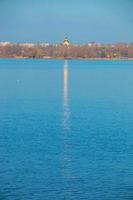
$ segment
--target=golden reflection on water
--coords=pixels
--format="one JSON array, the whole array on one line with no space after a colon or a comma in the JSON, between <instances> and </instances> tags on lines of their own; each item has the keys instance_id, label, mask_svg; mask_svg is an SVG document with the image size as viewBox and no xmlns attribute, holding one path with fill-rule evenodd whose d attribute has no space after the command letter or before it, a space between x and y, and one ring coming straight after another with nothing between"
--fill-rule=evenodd
<instances>
[{"instance_id":1,"label":"golden reflection on water","mask_svg":"<svg viewBox=\"0 0 133 200\"><path fill-rule=\"evenodd\" d=\"M71 167L72 163L71 147L70 140L70 115L69 98L69 83L69 70L68 63L66 60L64 64L63 77L64 84L63 87L63 149L62 154L63 152L62 163L62 174L64 181L65 188L64 189L64 195L66 199L70 199L71 195L72 192L70 186L69 188L69 183L71 182L74 177L73 172Z\"/></svg>"},{"instance_id":2,"label":"golden reflection on water","mask_svg":"<svg viewBox=\"0 0 133 200\"><path fill-rule=\"evenodd\" d=\"M68 130L70 129L69 120L70 115L69 104L68 99L69 101L68 96L68 74L69 76L68 71L68 63L69 62L65 61L64 66L64 82L63 95L64 99L63 106L63 126L64 130Z\"/></svg>"}]
</instances>

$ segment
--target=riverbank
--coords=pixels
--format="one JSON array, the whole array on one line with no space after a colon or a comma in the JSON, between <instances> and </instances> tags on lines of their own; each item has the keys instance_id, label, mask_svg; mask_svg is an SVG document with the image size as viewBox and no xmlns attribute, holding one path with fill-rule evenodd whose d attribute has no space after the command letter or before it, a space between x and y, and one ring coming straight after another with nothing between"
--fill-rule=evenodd
<instances>
[{"instance_id":1,"label":"riverbank","mask_svg":"<svg viewBox=\"0 0 133 200\"><path fill-rule=\"evenodd\" d=\"M71 58L67 57L41 57L43 58L39 57L28 57L17 56L13 57L0 57L0 59L36 59L51 60L88 60L92 61L103 60L133 60L133 56L132 58L123 58L125 57L118 58L120 57L112 58L87 58L75 57Z\"/></svg>"}]
</instances>

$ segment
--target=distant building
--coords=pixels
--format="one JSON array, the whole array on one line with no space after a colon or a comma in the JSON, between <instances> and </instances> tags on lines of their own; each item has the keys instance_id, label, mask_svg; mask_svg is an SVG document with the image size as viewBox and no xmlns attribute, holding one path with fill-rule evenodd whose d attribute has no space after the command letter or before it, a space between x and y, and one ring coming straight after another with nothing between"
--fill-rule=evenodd
<instances>
[{"instance_id":1,"label":"distant building","mask_svg":"<svg viewBox=\"0 0 133 200\"><path fill-rule=\"evenodd\" d=\"M92 47L90 46L96 46L98 44L94 41L93 41L89 43L88 42L88 46Z\"/></svg>"},{"instance_id":2,"label":"distant building","mask_svg":"<svg viewBox=\"0 0 133 200\"><path fill-rule=\"evenodd\" d=\"M69 46L70 44L70 42L66 36L63 43L63 45Z\"/></svg>"},{"instance_id":3,"label":"distant building","mask_svg":"<svg viewBox=\"0 0 133 200\"><path fill-rule=\"evenodd\" d=\"M13 44L10 42L0 42L0 45L3 46L7 46Z\"/></svg>"},{"instance_id":4,"label":"distant building","mask_svg":"<svg viewBox=\"0 0 133 200\"><path fill-rule=\"evenodd\" d=\"M49 43L40 43L41 46L45 47L49 46Z\"/></svg>"},{"instance_id":5,"label":"distant building","mask_svg":"<svg viewBox=\"0 0 133 200\"><path fill-rule=\"evenodd\" d=\"M88 46L91 47L92 45L92 43L88 43Z\"/></svg>"},{"instance_id":6,"label":"distant building","mask_svg":"<svg viewBox=\"0 0 133 200\"><path fill-rule=\"evenodd\" d=\"M30 48L34 47L34 43L21 43L20 46Z\"/></svg>"}]
</instances>

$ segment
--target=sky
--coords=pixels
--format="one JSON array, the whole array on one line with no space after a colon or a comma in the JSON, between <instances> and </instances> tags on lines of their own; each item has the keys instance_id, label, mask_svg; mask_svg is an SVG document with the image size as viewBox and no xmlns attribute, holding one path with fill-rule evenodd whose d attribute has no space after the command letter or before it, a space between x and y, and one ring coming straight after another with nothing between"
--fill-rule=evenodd
<instances>
[{"instance_id":1,"label":"sky","mask_svg":"<svg viewBox=\"0 0 133 200\"><path fill-rule=\"evenodd\" d=\"M87 43L93 41L101 43L129 42L133 42L133 0L0 0L0 41L23 42L39 42L58 43L62 42L66 35L72 43Z\"/></svg>"}]
</instances>

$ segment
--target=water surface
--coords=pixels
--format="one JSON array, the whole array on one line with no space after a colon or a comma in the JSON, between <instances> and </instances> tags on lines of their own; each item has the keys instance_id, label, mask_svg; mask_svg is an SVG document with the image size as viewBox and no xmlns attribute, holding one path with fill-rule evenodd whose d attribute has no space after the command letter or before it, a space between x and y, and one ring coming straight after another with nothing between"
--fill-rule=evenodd
<instances>
[{"instance_id":1,"label":"water surface","mask_svg":"<svg viewBox=\"0 0 133 200\"><path fill-rule=\"evenodd\" d=\"M0 62L0 200L81 200L88 200L124 200L133 198L133 61L78 61L32 60L23 60L1 59Z\"/></svg>"}]
</instances>

